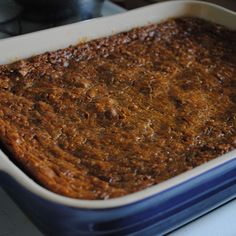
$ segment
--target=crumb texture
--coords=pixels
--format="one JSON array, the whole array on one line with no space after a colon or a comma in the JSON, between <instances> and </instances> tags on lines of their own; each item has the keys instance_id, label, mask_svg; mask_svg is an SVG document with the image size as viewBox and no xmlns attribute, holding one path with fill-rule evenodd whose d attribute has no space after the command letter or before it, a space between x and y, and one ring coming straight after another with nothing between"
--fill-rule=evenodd
<instances>
[{"instance_id":1,"label":"crumb texture","mask_svg":"<svg viewBox=\"0 0 236 236\"><path fill-rule=\"evenodd\" d=\"M66 196L82 199L104 199L118 197L147 188L211 160L235 148L236 144L236 32L219 25L193 18L179 18L129 31L112 36L69 47L65 49L47 53L7 65L0 66L0 141L10 154L11 158L28 174L36 181L50 190Z\"/></svg>"}]
</instances>

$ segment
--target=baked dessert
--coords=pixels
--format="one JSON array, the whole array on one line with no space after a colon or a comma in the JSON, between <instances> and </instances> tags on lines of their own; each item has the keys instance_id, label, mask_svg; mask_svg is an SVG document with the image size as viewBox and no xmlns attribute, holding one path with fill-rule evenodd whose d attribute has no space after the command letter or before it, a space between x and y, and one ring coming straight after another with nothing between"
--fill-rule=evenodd
<instances>
[{"instance_id":1,"label":"baked dessert","mask_svg":"<svg viewBox=\"0 0 236 236\"><path fill-rule=\"evenodd\" d=\"M132 193L156 184L202 164L231 150L236 146L236 32L219 25L194 18L169 19L165 22L135 29L109 37L91 41L53 52L49 52L10 64L0 66L0 138L1 144L17 164L37 182L52 191L70 197L84 199L104 199L117 197Z\"/></svg>"}]
</instances>

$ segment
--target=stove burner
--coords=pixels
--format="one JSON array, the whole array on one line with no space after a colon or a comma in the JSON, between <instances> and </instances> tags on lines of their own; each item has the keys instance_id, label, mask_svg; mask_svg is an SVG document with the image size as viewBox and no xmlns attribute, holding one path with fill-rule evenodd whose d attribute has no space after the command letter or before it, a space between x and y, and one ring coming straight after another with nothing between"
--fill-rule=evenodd
<instances>
[{"instance_id":1,"label":"stove burner","mask_svg":"<svg viewBox=\"0 0 236 236\"><path fill-rule=\"evenodd\" d=\"M75 10L69 8L63 9L58 9L56 10L48 8L38 9L39 10L32 8L24 8L21 15L22 15L22 19L29 21L36 22L54 22L61 21L67 19L76 14Z\"/></svg>"},{"instance_id":2,"label":"stove burner","mask_svg":"<svg viewBox=\"0 0 236 236\"><path fill-rule=\"evenodd\" d=\"M6 37L19 35L21 32L21 28L19 18L21 10L21 8L12 0L6 0L0 2L0 38L6 38Z\"/></svg>"},{"instance_id":3,"label":"stove burner","mask_svg":"<svg viewBox=\"0 0 236 236\"><path fill-rule=\"evenodd\" d=\"M14 0L22 5L23 9L22 15L23 19L36 22L52 22L65 20L71 17L75 16L79 16L80 20L88 19L93 18L99 16L101 9L104 0L43 0L39 1L25 0Z\"/></svg>"},{"instance_id":4,"label":"stove burner","mask_svg":"<svg viewBox=\"0 0 236 236\"><path fill-rule=\"evenodd\" d=\"M8 22L16 18L19 14L21 10L21 8L12 0L3 0L5 1L0 1L0 24Z\"/></svg>"},{"instance_id":5,"label":"stove burner","mask_svg":"<svg viewBox=\"0 0 236 236\"><path fill-rule=\"evenodd\" d=\"M0 0L0 39L19 35L32 32L54 27L57 26L64 25L80 21L97 17L104 15L105 16L125 11L123 9L114 4L109 1L99 0L63 0L63 3L72 1L77 3L72 9L69 5L62 7L64 8L58 7L54 8L50 7L42 9L42 7L32 7L37 1L31 0ZM28 1L31 5L26 6L22 5L20 6L15 2L22 2L24 1ZM62 0L39 0L38 2L42 2L46 3L58 1L62 2Z\"/></svg>"}]
</instances>

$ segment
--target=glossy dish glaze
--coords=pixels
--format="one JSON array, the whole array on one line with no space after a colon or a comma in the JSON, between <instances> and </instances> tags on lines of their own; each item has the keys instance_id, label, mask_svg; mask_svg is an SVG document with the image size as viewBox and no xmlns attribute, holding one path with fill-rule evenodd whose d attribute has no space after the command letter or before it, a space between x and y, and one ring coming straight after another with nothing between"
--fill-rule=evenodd
<instances>
[{"instance_id":1,"label":"glossy dish glaze","mask_svg":"<svg viewBox=\"0 0 236 236\"><path fill-rule=\"evenodd\" d=\"M81 200L64 197L53 193L38 185L11 162L4 153L0 151L0 181L3 186L21 207L44 233L50 235L124 235L163 234L203 214L217 206L235 197L236 189L236 152L234 150L209 162L161 183L141 191L117 198L105 200ZM65 47L71 44L77 44L79 40L99 38L131 29L135 27L163 21L171 17L196 17L224 25L228 28L235 29L235 13L208 3L189 1L174 1L157 4L132 11L119 15L66 26L1 41L0 49L4 57L0 58L1 63L6 64L13 60L25 58L37 54Z\"/></svg>"}]
</instances>

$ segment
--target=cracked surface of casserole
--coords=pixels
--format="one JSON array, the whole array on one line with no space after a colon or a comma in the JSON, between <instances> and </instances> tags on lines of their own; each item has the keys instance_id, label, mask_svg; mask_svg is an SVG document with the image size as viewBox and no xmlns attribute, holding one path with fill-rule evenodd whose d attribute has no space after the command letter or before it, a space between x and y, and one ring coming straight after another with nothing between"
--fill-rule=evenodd
<instances>
[{"instance_id":1,"label":"cracked surface of casserole","mask_svg":"<svg viewBox=\"0 0 236 236\"><path fill-rule=\"evenodd\" d=\"M141 190L170 178L215 158L236 147L236 32L215 24L193 18L180 18L136 29L113 36L84 43L54 52L50 52L11 64L0 66L0 139L2 147L20 167L36 181L50 190L69 197L84 199L104 199L118 197Z\"/></svg>"}]
</instances>

